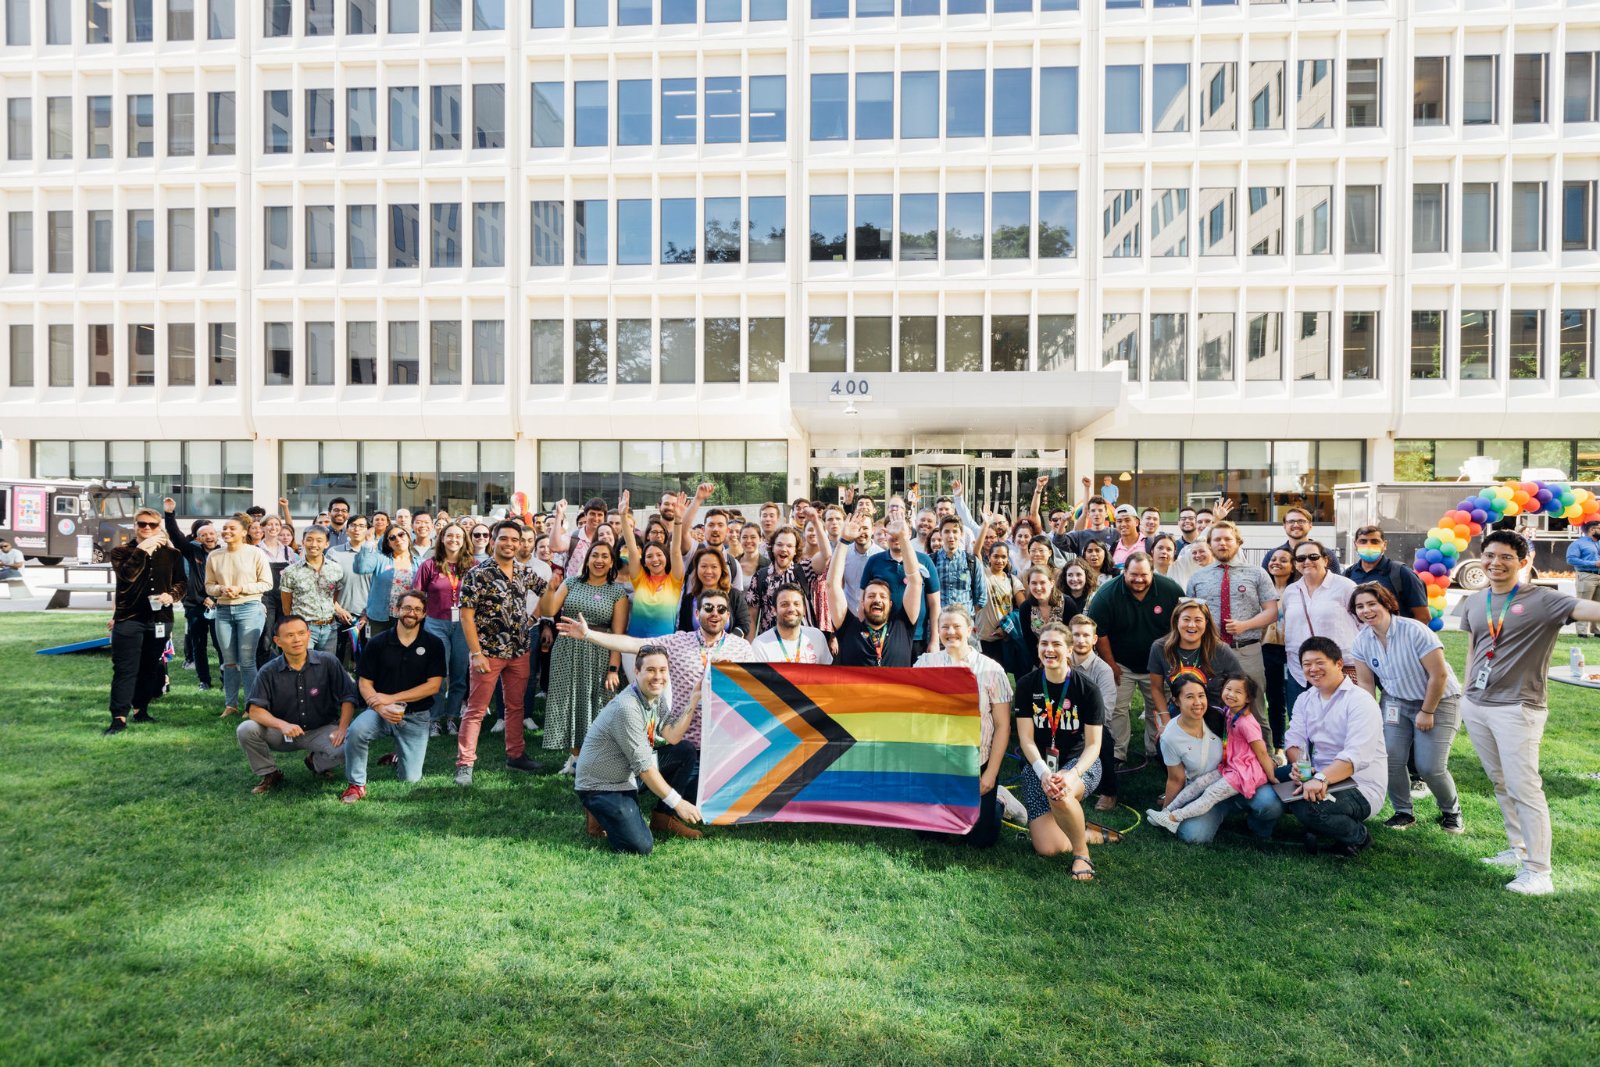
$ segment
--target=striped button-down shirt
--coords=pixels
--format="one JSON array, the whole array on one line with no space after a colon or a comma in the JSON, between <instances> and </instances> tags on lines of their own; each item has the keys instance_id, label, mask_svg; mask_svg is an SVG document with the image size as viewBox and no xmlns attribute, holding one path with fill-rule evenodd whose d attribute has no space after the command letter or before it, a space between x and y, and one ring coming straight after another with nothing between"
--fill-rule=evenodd
<instances>
[{"instance_id":1,"label":"striped button-down shirt","mask_svg":"<svg viewBox=\"0 0 1600 1067\"><path fill-rule=\"evenodd\" d=\"M1397 615L1392 618L1385 640L1381 640L1371 626L1363 626L1357 636L1351 654L1372 672L1385 696L1415 702L1425 700L1429 675L1420 661L1432 652L1443 648L1440 639L1428 626L1413 619ZM1451 665L1446 661L1447 683L1442 697L1458 696L1462 691Z\"/></svg>"}]
</instances>

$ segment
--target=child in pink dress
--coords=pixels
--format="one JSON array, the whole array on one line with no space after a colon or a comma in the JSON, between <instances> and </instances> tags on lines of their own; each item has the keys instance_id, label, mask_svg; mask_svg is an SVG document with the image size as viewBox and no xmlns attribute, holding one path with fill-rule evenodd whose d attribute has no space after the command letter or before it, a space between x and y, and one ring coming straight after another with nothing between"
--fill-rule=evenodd
<instances>
[{"instance_id":1,"label":"child in pink dress","mask_svg":"<svg viewBox=\"0 0 1600 1067\"><path fill-rule=\"evenodd\" d=\"M1219 803L1236 795L1249 799L1274 776L1275 766L1263 739L1261 728L1249 709L1259 691L1256 683L1245 674L1233 674L1226 677L1221 694L1229 729L1218 768L1191 780L1162 810L1148 809L1146 815L1151 824L1175 832L1182 820L1207 813Z\"/></svg>"}]
</instances>

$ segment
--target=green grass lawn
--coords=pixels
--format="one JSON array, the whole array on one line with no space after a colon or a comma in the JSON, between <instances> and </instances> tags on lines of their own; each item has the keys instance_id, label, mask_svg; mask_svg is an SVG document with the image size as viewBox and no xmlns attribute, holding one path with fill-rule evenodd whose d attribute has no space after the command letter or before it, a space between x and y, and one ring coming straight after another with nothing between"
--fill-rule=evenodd
<instances>
[{"instance_id":1,"label":"green grass lawn","mask_svg":"<svg viewBox=\"0 0 1600 1067\"><path fill-rule=\"evenodd\" d=\"M102 739L110 661L103 655L36 657L35 648L100 633L104 615L0 615L0 856L0 1064L448 1063L1171 1064L1175 1063L1594 1064L1600 1045L1600 780L1600 693L1555 684L1543 762L1556 828L1556 898L1524 899L1501 890L1509 874L1476 862L1506 844L1493 797L1463 731L1453 760L1469 832L1456 838L1436 830L1432 798L1418 801L1419 826L1401 834L1374 826L1377 846L1353 862L1305 857L1297 845L1254 846L1226 833L1212 848L1191 848L1148 826L1097 852L1098 882L1071 884L1065 862L1041 860L1012 832L987 854L924 843L907 833L840 827L719 828L704 842L663 841L650 859L615 857L585 837L569 779L503 771L499 736L485 735L477 787L465 792L450 784L451 738L433 743L423 783L404 787L377 767L367 801L348 809L336 802L342 784L311 780L294 756L282 756L285 786L260 798L215 692L202 694L174 664L174 692L152 709L160 722ZM1143 810L1163 780L1153 769L1132 777L1123 798ZM1464 642L1446 635L1458 671Z\"/></svg>"}]
</instances>

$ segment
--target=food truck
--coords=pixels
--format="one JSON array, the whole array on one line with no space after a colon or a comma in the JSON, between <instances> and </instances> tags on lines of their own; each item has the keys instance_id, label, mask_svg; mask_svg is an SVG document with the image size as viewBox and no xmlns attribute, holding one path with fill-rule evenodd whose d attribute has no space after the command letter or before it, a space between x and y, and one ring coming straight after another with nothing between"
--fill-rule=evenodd
<instances>
[{"instance_id":1,"label":"food truck","mask_svg":"<svg viewBox=\"0 0 1600 1067\"><path fill-rule=\"evenodd\" d=\"M85 559L103 563L107 551L134 538L133 517L141 497L132 483L104 481L0 480L0 535L10 540L17 549L47 566L57 565L64 559Z\"/></svg>"}]
</instances>

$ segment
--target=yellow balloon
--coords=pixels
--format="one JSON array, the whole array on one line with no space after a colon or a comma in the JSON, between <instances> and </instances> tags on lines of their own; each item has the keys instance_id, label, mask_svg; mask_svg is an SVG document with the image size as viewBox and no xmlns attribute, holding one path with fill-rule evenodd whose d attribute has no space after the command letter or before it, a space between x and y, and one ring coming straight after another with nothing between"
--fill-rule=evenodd
<instances>
[{"instance_id":1,"label":"yellow balloon","mask_svg":"<svg viewBox=\"0 0 1600 1067\"><path fill-rule=\"evenodd\" d=\"M1520 513L1521 509L1519 505L1513 500L1506 502L1504 515L1509 516L1514 516Z\"/></svg>"},{"instance_id":2,"label":"yellow balloon","mask_svg":"<svg viewBox=\"0 0 1600 1067\"><path fill-rule=\"evenodd\" d=\"M1568 522L1576 522L1583 515L1583 510L1579 505L1575 504L1568 507L1562 515Z\"/></svg>"},{"instance_id":3,"label":"yellow balloon","mask_svg":"<svg viewBox=\"0 0 1600 1067\"><path fill-rule=\"evenodd\" d=\"M1580 505L1585 501L1589 499L1591 495L1589 491L1581 488L1574 488L1572 492L1574 503Z\"/></svg>"}]
</instances>

